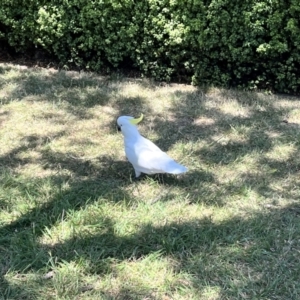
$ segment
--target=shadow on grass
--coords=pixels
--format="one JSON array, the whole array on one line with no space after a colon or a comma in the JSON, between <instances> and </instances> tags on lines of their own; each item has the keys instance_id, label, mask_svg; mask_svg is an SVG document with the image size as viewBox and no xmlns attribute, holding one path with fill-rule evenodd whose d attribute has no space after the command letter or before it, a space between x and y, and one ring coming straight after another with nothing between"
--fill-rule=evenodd
<instances>
[{"instance_id":1,"label":"shadow on grass","mask_svg":"<svg viewBox=\"0 0 300 300\"><path fill-rule=\"evenodd\" d=\"M224 287L227 283L227 278L249 277L240 283L233 281L227 291L219 292L224 297L236 296L240 290L250 296L255 285L260 286L263 295L269 289L270 294L274 293L279 282L284 283L284 278L292 278L296 283L298 275L296 251L300 246L296 238L299 233L299 227L294 227L295 218L288 213L289 208L262 214L248 216L248 220L236 218L216 224L207 219L188 222L167 224L167 226L157 227L150 225L143 228L135 235L129 238L116 238L111 234L95 238L97 242L103 241L103 245L109 245L106 253L102 251L102 258L113 257L120 260L131 258L133 253L136 260L160 249L162 255L168 255L180 261L179 271L194 274L192 281L195 288L201 292L205 285ZM62 256L67 249L82 248L83 244L88 245L94 244L94 237L80 245L76 245L76 241L72 240L67 247L63 244L61 249L57 248L52 250ZM285 261L288 266L283 267L280 263L281 256L286 254ZM289 295L290 291L285 285L280 293ZM284 250L279 248L283 243L288 247ZM270 222L270 217L277 219L277 223ZM289 235L289 241L283 242ZM216 274L223 274L217 278ZM274 282L269 283L272 277Z\"/></svg>"},{"instance_id":2,"label":"shadow on grass","mask_svg":"<svg viewBox=\"0 0 300 300\"><path fill-rule=\"evenodd\" d=\"M162 226L148 224L129 236L120 236L115 233L114 222L108 217L97 220L98 234L74 235L66 241L49 246L40 242L40 238L46 230L65 220L68 215L97 201L123 203L130 206L139 201L127 188L133 184L129 176L134 173L129 163L117 160L110 154L97 157L92 160L78 158L74 153L60 153L44 147L48 141L44 136L28 136L23 138L24 145L0 157L1 170L12 174L10 181L2 181L4 189L14 185L23 195L27 190L38 193L45 180L49 181L53 189L48 201L41 200L14 221L0 227L0 257L1 267L0 290L4 298L14 297L33 298L35 293L22 288L22 283L14 286L8 283L4 277L6 267L16 272L25 273L29 270L39 273L49 271L49 253L59 261L69 262L83 260L89 261L91 267L87 273L103 275L112 272L113 260L117 262L142 259L152 253L159 251L163 257L170 257L178 262L177 273L184 273L189 278L188 283L198 293L203 293L207 287L216 287L219 298L271 298L276 296L282 299L296 299L295 288L300 275L298 270L300 245L299 207L294 204L283 208L267 208L262 212L245 212L245 217L237 217L217 222L207 218L175 222ZM272 171L253 174L246 171L243 176L228 183L221 183L214 173L198 165L180 179L165 175L154 178L155 182L164 187L178 187L189 199L188 204L203 204L214 207L220 207L226 204L226 197L250 187L263 197L281 197L291 200L299 200L298 180L287 181L290 175L296 175L300 168L299 152L299 133L293 128L282 124L282 120L289 112L289 108L278 108L258 94L241 94L234 92L223 92L217 97L231 99L248 108L244 115L226 113L221 100L219 105L209 106L210 96L199 91L193 92L175 92L173 104L170 110L172 118L166 120L157 115L153 123L158 136L156 143L165 151L170 150L176 142L189 143L206 142L208 146L198 147L193 150L194 159L214 168L228 166L255 153L261 153L257 163ZM82 77L76 73L54 73L50 76L33 75L28 70L11 81L19 86L8 96L7 100L31 96L39 96L41 101L67 102L66 109L80 119L90 118L85 110L101 105L109 105L113 101L115 119L108 125L114 133L116 117L122 114L138 115L140 111L152 112L142 97L132 97L120 95L120 87L101 79ZM17 166L29 164L30 159L19 157L25 150L37 150L40 155L38 159L44 170L58 171L45 179L13 179ZM293 157L279 161L264 156L271 151L278 141L294 145ZM141 291L133 289L121 290L115 295L105 295L116 299L150 297L153 291ZM227 138L232 129L243 132L245 139L236 141L230 139L223 143L217 141ZM279 192L271 185L277 180L288 182ZM183 281L172 285L173 290L188 289ZM158 201L171 201L175 195L171 194L162 194ZM270 131L277 131L277 135L271 136ZM53 90L53 86L58 86L58 91ZM6 207L10 204L3 202Z\"/></svg>"},{"instance_id":3,"label":"shadow on grass","mask_svg":"<svg viewBox=\"0 0 300 300\"><path fill-rule=\"evenodd\" d=\"M185 281L178 280L172 287L173 291L192 287L200 297L207 287L215 287L218 291L218 298L222 299L226 298L237 299L258 297L263 298L271 298L276 296L288 299L297 299L293 285L298 282L299 274L298 265L300 261L297 253L300 249L298 237L300 233L299 220L299 206L289 206L283 209L268 209L263 213L249 213L247 218L237 217L217 223L208 218L192 220L187 222L176 222L163 226L154 226L150 224L143 227L136 233L126 237L116 236L113 223L108 220L99 220L103 233L87 237L75 236L66 242L58 243L51 247L40 251L49 252L60 261L66 262L89 260L90 266L89 273L103 275L113 272L113 265L129 259L135 261L141 260L150 254L159 251L161 257L167 256L178 262L175 273L186 274L189 279ZM140 290L137 286L136 289L122 290L113 295L118 300L125 296L135 300L134 295L146 297L155 295L157 291L149 290ZM40 261L35 267L39 268L45 264Z\"/></svg>"},{"instance_id":4,"label":"shadow on grass","mask_svg":"<svg viewBox=\"0 0 300 300\"><path fill-rule=\"evenodd\" d=\"M177 142L190 143L205 142L208 146L199 147L192 152L204 164L217 168L230 165L254 155L259 156L256 163L269 170L253 177L250 168L245 175L243 184L254 187L258 186L257 192L263 196L267 190L271 191L272 182L281 178L282 181L286 180L292 175L297 175L300 170L300 146L298 125L283 122L292 110L291 106L281 107L276 106L279 96L268 96L264 94L245 92L222 90L220 94L205 95L201 90L193 92L175 92L173 108L171 110L172 120L155 119L155 130L160 132L160 136L155 142L167 152ZM287 158L272 159L265 156L279 144L293 145L293 153ZM230 100L245 108L245 112L239 113L238 108L227 111L223 107L225 100ZM288 191L293 186L285 187L283 194L289 198ZM229 135L235 134L243 137L236 140ZM288 100L297 101L294 97L287 97ZM297 200L300 194L296 196L290 199ZM211 101L215 101L214 105L210 105Z\"/></svg>"},{"instance_id":5,"label":"shadow on grass","mask_svg":"<svg viewBox=\"0 0 300 300\"><path fill-rule=\"evenodd\" d=\"M5 104L23 99L30 101L44 101L49 102L58 107L62 108L66 111L79 119L89 119L93 115L87 110L95 107L108 105L117 112L107 112L114 115L116 119L120 115L118 113L131 115L135 113L140 114L137 110L137 106L143 111L150 111L143 102L144 98L139 96L133 97L123 94L122 78L118 81L111 81L108 77L100 76L96 76L92 73L69 71L44 70L40 68L34 69L26 68L24 69L19 69L8 78L2 81L3 88L9 87L7 92L6 89L2 96L0 93L0 103ZM1 70L5 79L5 72L10 72L13 68L7 66ZM144 80L144 85L152 85Z\"/></svg>"}]
</instances>

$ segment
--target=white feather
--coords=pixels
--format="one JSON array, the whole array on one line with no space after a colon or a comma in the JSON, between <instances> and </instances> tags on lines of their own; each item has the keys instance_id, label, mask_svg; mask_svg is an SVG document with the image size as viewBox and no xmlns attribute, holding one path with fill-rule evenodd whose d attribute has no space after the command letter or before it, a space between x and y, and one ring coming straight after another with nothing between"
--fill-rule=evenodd
<instances>
[{"instance_id":1,"label":"white feather","mask_svg":"<svg viewBox=\"0 0 300 300\"><path fill-rule=\"evenodd\" d=\"M158 147L154 143L140 135L138 131L137 127L129 122L133 118L129 116L120 116L117 121L119 127L120 127L124 137L124 141L125 151L127 157L129 161L133 166L135 170L136 178L142 174L140 173L150 174L163 173L178 174L186 172L187 168L180 164L175 161L164 152Z\"/></svg>"}]
</instances>

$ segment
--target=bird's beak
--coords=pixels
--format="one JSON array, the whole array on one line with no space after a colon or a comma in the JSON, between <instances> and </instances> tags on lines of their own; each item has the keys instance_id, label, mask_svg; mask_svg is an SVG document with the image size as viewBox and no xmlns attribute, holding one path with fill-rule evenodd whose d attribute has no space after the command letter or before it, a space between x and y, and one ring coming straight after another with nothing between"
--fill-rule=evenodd
<instances>
[{"instance_id":1,"label":"bird's beak","mask_svg":"<svg viewBox=\"0 0 300 300\"><path fill-rule=\"evenodd\" d=\"M141 122L143 118L143 114L140 114L142 115L138 118L129 120L129 121L132 125L136 125L140 122Z\"/></svg>"},{"instance_id":2,"label":"bird's beak","mask_svg":"<svg viewBox=\"0 0 300 300\"><path fill-rule=\"evenodd\" d=\"M117 130L120 131L121 131L121 127L119 126L117 126Z\"/></svg>"}]
</instances>

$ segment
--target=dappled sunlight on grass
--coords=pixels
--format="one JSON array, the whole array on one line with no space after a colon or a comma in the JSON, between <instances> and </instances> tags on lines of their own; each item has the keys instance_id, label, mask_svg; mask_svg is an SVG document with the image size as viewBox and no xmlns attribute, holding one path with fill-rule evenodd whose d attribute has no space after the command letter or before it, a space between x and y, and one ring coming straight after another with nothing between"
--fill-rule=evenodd
<instances>
[{"instance_id":1,"label":"dappled sunlight on grass","mask_svg":"<svg viewBox=\"0 0 300 300\"><path fill-rule=\"evenodd\" d=\"M289 160L289 159L294 157L294 155L297 155L297 147L294 145L282 144L280 145L276 145L270 150L272 151L267 152L265 156L266 157L273 160L280 161L284 161Z\"/></svg>"},{"instance_id":2,"label":"dappled sunlight on grass","mask_svg":"<svg viewBox=\"0 0 300 300\"><path fill-rule=\"evenodd\" d=\"M177 281L174 278L174 271L177 262L170 259L166 258L158 251L152 253L146 257L138 260L133 259L126 263L116 266L117 275L121 278L122 285L121 288L125 288L130 290L130 286L133 286L133 289L142 291L147 289L151 294L151 291L156 290L156 292L164 291L165 285L172 285L172 281ZM141 278L141 273L143 275Z\"/></svg>"},{"instance_id":3,"label":"dappled sunlight on grass","mask_svg":"<svg viewBox=\"0 0 300 300\"><path fill-rule=\"evenodd\" d=\"M23 68L4 64L0 76L0 147L0 296L4 299L145 299L250 299L254 298L297 299L299 292L299 237L300 233L299 212L300 186L299 99L288 96L212 88L202 89L187 85L171 84L160 85L147 79L122 78L112 79L90 73L34 68ZM180 176L161 174L134 181L134 172L124 153L122 135L116 131L116 118L123 114L135 116L146 115L138 130L172 157L189 168L189 172Z\"/></svg>"}]
</instances>

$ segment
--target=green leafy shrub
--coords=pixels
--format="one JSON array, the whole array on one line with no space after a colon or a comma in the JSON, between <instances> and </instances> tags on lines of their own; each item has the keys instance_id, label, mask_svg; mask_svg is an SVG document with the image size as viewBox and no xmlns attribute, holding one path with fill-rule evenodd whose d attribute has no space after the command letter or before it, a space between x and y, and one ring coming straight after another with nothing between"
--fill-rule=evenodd
<instances>
[{"instance_id":1,"label":"green leafy shrub","mask_svg":"<svg viewBox=\"0 0 300 300\"><path fill-rule=\"evenodd\" d=\"M5 40L18 51L26 51L35 47L43 48L64 63L71 62L81 67L97 71L112 67L119 67L125 64L137 67L141 72L160 80L170 80L174 78L192 81L195 84L202 84L256 88L269 88L281 92L300 92L300 23L299 19L300 5L299 0L248 0L243 2L234 0L113 0L2 0L0 4L0 40Z\"/></svg>"}]
</instances>

